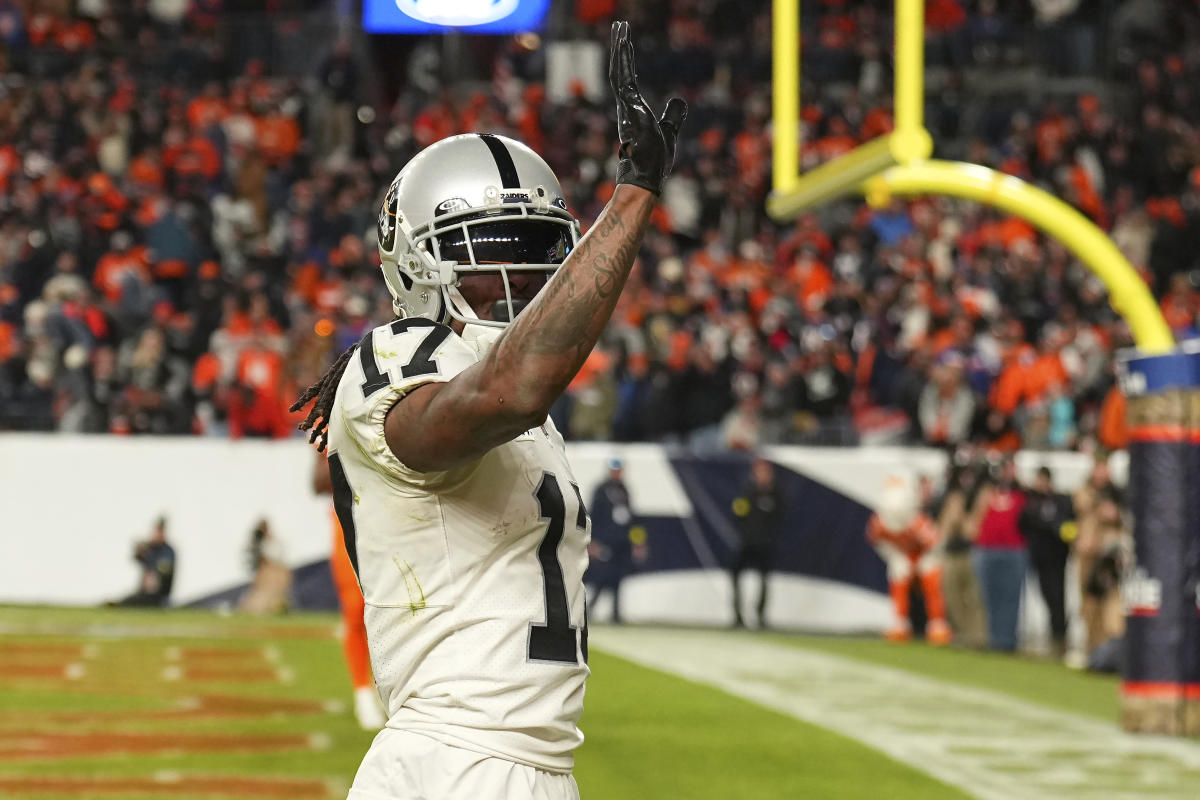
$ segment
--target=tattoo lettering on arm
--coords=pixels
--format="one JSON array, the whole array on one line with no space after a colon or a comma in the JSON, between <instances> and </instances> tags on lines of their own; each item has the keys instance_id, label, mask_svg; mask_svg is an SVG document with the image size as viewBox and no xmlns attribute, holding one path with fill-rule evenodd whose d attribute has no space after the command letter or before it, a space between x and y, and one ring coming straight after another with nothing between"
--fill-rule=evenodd
<instances>
[{"instance_id":1,"label":"tattoo lettering on arm","mask_svg":"<svg viewBox=\"0 0 1200 800\"><path fill-rule=\"evenodd\" d=\"M641 202L611 204L577 249L526 311L516 321L497 344L497 357L508 366L530 355L569 357L569 363L547 365L540 379L565 377L568 383L591 350L607 322L631 270L653 207L652 196L648 195Z\"/></svg>"}]
</instances>

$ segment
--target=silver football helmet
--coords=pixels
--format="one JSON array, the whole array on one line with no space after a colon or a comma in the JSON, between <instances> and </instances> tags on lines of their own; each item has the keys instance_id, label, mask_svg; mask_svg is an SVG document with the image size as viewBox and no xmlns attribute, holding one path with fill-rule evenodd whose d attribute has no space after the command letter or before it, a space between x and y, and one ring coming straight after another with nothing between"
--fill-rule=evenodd
<instances>
[{"instance_id":1,"label":"silver football helmet","mask_svg":"<svg viewBox=\"0 0 1200 800\"><path fill-rule=\"evenodd\" d=\"M546 162L527 146L509 138L488 134L463 134L439 141L419 153L399 172L387 192L378 216L378 242L382 271L398 317L423 317L444 323L451 318L470 324L503 327L516 316L509 279L509 271L555 271L579 240L579 223L568 211L560 183ZM507 315L500 308L492 315L506 320L480 320L458 290L461 277L478 273L499 274L503 279Z\"/></svg>"}]
</instances>

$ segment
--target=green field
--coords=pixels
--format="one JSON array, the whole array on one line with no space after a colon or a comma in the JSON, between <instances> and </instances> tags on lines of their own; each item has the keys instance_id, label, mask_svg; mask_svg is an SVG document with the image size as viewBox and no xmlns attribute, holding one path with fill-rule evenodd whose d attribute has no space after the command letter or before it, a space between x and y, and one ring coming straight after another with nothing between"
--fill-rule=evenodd
<instances>
[{"instance_id":1,"label":"green field","mask_svg":"<svg viewBox=\"0 0 1200 800\"><path fill-rule=\"evenodd\" d=\"M0 619L0 797L51 800L59 798L342 798L372 735L358 730L348 709L349 692L331 615L300 614L268 620L222 617L200 612L99 611L3 608ZM584 798L896 798L962 798L968 795L845 737L732 695L594 650L583 724L587 740L577 755L576 773ZM719 640L734 646L744 639L832 654L1000 692L1078 714L1113 720L1117 698L1114 680L1073 673L1058 666L916 646L897 647L870 640L728 634Z\"/></svg>"}]
</instances>

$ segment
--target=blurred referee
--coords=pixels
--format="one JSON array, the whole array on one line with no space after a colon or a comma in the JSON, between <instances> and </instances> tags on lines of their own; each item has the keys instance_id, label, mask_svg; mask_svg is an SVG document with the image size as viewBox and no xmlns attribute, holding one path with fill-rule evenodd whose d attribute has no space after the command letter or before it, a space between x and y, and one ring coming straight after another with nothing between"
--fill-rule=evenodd
<instances>
[{"instance_id":1,"label":"blurred referee","mask_svg":"<svg viewBox=\"0 0 1200 800\"><path fill-rule=\"evenodd\" d=\"M619 625L622 621L620 607L620 583L632 570L635 561L643 561L646 555L644 527L635 526L627 488L623 480L623 463L619 458L609 460L609 476L596 490L590 505L592 524L592 540L589 546L590 562L585 581L592 593L592 604L606 591L611 591L613 598L612 622Z\"/></svg>"},{"instance_id":2,"label":"blurred referee","mask_svg":"<svg viewBox=\"0 0 1200 800\"><path fill-rule=\"evenodd\" d=\"M760 457L754 460L751 479L741 493L733 502L732 509L737 519L741 542L731 570L735 627L745 627L741 606L740 575L747 569L757 570L761 579L757 608L759 628L766 628L765 615L769 574L773 564L775 547L782 520L783 499L776 482L772 462Z\"/></svg>"}]
</instances>

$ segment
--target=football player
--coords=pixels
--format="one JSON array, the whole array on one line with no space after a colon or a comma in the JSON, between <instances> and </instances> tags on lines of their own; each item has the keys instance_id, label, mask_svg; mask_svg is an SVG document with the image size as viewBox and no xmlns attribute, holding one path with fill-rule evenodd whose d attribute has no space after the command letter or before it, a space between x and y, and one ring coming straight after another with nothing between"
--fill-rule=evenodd
<instances>
[{"instance_id":1,"label":"football player","mask_svg":"<svg viewBox=\"0 0 1200 800\"><path fill-rule=\"evenodd\" d=\"M911 623L909 619L911 582L915 574L919 579L924 596L927 615L926 638L933 645L944 645L950 643L951 631L945 619L945 606L942 585L942 557L938 532L932 520L920 510L920 501L915 486L905 476L889 476L885 481L878 508L868 521L867 537L887 566L887 576L895 617L893 625L886 633L888 640L905 641L911 638Z\"/></svg>"},{"instance_id":2,"label":"football player","mask_svg":"<svg viewBox=\"0 0 1200 800\"><path fill-rule=\"evenodd\" d=\"M547 414L596 343L617 302L671 166L686 104L673 98L657 119L639 92L627 22L613 25L609 72L616 99L620 148L614 197L582 239L558 181L544 160L524 145L497 135L457 135L426 148L401 170L387 192L379 218L379 252L398 320L371 331L300 397L296 409L316 400L302 426L321 449L328 444L334 503L362 591L372 666L389 718L358 769L349 800L575 798L579 795L571 773L588 667L584 576L589 522L560 437Z\"/></svg>"}]
</instances>

